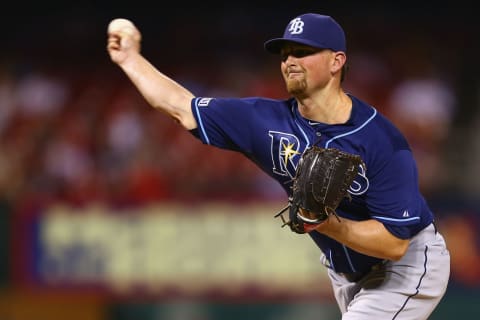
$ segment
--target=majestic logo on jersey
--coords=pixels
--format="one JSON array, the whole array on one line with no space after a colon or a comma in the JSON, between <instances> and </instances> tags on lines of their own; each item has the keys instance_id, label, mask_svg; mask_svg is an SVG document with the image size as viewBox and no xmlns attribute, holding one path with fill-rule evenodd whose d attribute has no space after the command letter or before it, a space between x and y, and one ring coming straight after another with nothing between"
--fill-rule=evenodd
<instances>
[{"instance_id":1,"label":"majestic logo on jersey","mask_svg":"<svg viewBox=\"0 0 480 320\"><path fill-rule=\"evenodd\" d=\"M291 179L295 176L296 169L296 165L303 151L304 150L300 150L300 140L294 135L289 133L274 131L269 131L269 135L271 139L271 155L273 167L272 170L275 174ZM359 166L359 170L357 175L349 188L348 192L353 195L361 195L367 191L369 187L369 181L366 175L366 170L363 166Z\"/></svg>"},{"instance_id":2,"label":"majestic logo on jersey","mask_svg":"<svg viewBox=\"0 0 480 320\"><path fill-rule=\"evenodd\" d=\"M198 107L206 107L208 106L210 102L213 98L201 98L198 103Z\"/></svg>"},{"instance_id":3,"label":"majestic logo on jersey","mask_svg":"<svg viewBox=\"0 0 480 320\"><path fill-rule=\"evenodd\" d=\"M301 34L303 31L304 22L300 19L302 18L295 18L290 22L290 26L288 30L290 33L291 34Z\"/></svg>"}]
</instances>

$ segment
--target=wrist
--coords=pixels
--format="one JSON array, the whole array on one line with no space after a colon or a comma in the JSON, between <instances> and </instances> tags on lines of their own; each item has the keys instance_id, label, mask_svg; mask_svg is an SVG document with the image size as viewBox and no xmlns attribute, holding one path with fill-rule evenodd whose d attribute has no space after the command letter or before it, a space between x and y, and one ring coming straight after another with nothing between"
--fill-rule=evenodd
<instances>
[{"instance_id":1,"label":"wrist","mask_svg":"<svg viewBox=\"0 0 480 320\"><path fill-rule=\"evenodd\" d=\"M303 229L304 229L306 233L308 233L314 230L317 230L317 228L324 224L328 219L318 223L313 224L311 223L303 223Z\"/></svg>"}]
</instances>

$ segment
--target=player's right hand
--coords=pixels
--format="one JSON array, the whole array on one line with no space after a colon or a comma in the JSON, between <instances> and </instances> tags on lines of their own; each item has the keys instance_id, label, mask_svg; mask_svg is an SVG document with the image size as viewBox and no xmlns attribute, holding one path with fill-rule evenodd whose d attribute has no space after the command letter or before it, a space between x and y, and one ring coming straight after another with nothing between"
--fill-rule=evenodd
<instances>
[{"instance_id":1,"label":"player's right hand","mask_svg":"<svg viewBox=\"0 0 480 320\"><path fill-rule=\"evenodd\" d=\"M109 24L107 32L108 37L107 46L107 50L112 61L120 65L126 61L131 54L138 54L140 51L141 33L135 26L133 23L126 19L114 19Z\"/></svg>"}]
</instances>

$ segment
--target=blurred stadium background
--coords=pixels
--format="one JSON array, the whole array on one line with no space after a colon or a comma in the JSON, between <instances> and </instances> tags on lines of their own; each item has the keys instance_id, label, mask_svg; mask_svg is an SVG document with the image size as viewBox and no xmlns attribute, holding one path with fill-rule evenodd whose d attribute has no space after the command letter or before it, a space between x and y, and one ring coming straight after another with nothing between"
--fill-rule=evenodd
<instances>
[{"instance_id":1,"label":"blurred stadium background","mask_svg":"<svg viewBox=\"0 0 480 320\"><path fill-rule=\"evenodd\" d=\"M324 2L318 1L232 3L172 4L173 8L161 8L159 3L83 2L44 2L35 4L15 3L0 12L1 41L0 60L0 320L52 319L112 320L243 319L339 319L339 314L317 251L307 238L292 235L273 220L273 214L284 206L286 199L279 187L241 156L202 145L167 118L148 107L120 70L110 61L106 51L106 26L113 17L129 18L143 31L143 53L160 69L201 96L257 96L286 97L277 60L263 51L264 40L281 34L290 17L307 11L331 14L345 27L350 68L345 87L390 117L408 137L419 165L421 188L436 214L452 255L452 277L446 296L430 319L478 319L480 314L477 307L480 296L480 165L480 142L477 131L480 123L479 23L474 10L460 1L444 6L411 1L381 5L371 2ZM303 248L292 257L292 248Z\"/></svg>"}]
</instances>

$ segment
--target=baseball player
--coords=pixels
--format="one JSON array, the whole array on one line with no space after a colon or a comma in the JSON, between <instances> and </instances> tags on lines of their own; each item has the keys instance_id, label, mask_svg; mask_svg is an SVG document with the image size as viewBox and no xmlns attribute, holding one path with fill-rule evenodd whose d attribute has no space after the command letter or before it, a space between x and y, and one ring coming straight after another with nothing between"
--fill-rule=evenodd
<instances>
[{"instance_id":1,"label":"baseball player","mask_svg":"<svg viewBox=\"0 0 480 320\"><path fill-rule=\"evenodd\" d=\"M234 98L197 97L191 92L155 68L140 52L140 31L127 19L113 20L109 26L107 48L111 58L125 73L151 106L171 116L205 144L240 152L249 158L283 187L287 195L291 195L292 179L301 154L310 146L331 147L359 155L367 166L360 169L349 189L352 201L342 201L337 210L338 219L331 217L307 233L320 250L321 262L327 268L335 296L344 320L363 319L379 319L416 320L428 318L445 293L450 273L450 256L443 238L434 224L434 217L419 189L416 165L408 143L396 127L373 107L342 89L347 57L345 34L342 28L332 17L320 14L306 13L293 18L286 26L283 37L269 40L263 45L267 51L281 56L280 70L291 98L283 100L256 97Z\"/></svg>"}]
</instances>

